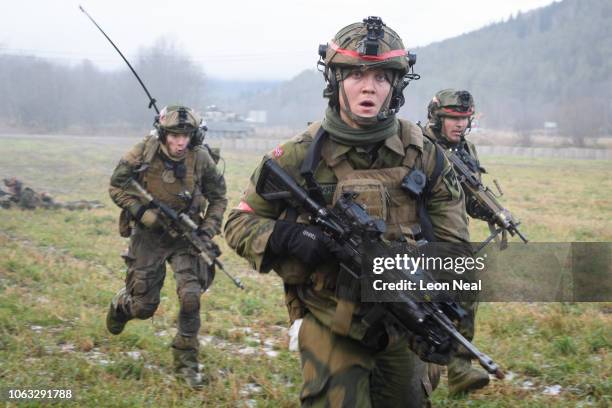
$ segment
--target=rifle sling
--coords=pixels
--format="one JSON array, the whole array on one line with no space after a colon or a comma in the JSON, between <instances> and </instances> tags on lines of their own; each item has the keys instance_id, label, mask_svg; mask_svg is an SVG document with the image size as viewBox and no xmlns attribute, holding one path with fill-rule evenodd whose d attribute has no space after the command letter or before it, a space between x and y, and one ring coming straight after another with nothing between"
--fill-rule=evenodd
<instances>
[{"instance_id":1,"label":"rifle sling","mask_svg":"<svg viewBox=\"0 0 612 408\"><path fill-rule=\"evenodd\" d=\"M431 219L427 211L427 201L431 195L432 190L435 183L442 173L444 162L444 154L441 149L437 144L434 144L436 155L434 170L428 179L425 187L422 193L417 200L417 206L423 237L429 242L435 242L436 240Z\"/></svg>"},{"instance_id":2,"label":"rifle sling","mask_svg":"<svg viewBox=\"0 0 612 408\"><path fill-rule=\"evenodd\" d=\"M308 192L311 197L321 205L325 206L325 202L322 190L318 182L315 180L314 175L315 171L321 160L321 153L323 145L329 134L323 128L320 124L312 143L307 152L300 168L300 172L305 181Z\"/></svg>"}]
</instances>

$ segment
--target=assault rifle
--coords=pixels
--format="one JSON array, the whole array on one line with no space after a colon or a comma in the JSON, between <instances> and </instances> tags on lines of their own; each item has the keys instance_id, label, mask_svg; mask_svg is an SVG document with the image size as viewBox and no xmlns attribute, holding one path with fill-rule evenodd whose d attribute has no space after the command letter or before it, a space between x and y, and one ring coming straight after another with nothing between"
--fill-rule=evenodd
<instances>
[{"instance_id":1,"label":"assault rifle","mask_svg":"<svg viewBox=\"0 0 612 408\"><path fill-rule=\"evenodd\" d=\"M496 196L493 191L483 184L479 177L479 173L483 173L484 169L480 167L476 160L464 149L451 149L448 158L452 164L465 193L467 197L475 201L475 206L479 208L479 218L481 217L488 222L491 233L489 237L479 246L475 252L479 252L483 248L492 240L502 232L501 249L507 248L507 231L512 236L517 235L524 243L528 242L527 238L519 231L518 227L520 223L508 210L501 205L497 199L503 195L498 183L494 181L500 195Z\"/></svg>"},{"instance_id":2,"label":"assault rifle","mask_svg":"<svg viewBox=\"0 0 612 408\"><path fill-rule=\"evenodd\" d=\"M352 192L347 192L342 195L333 208L329 209L317 202L288 174L272 158L264 162L255 191L266 200L283 200L294 208L301 208L309 214L311 223L318 226L336 242L342 249L343 258L340 263L340 275L339 282L346 282L346 287L339 285L336 290L337 297L347 299L354 298L364 278L362 271L362 244L374 243L382 246L387 245L382 237L386 229L385 221L369 217L363 206L353 201L357 194ZM419 297L411 291L398 291L399 300L395 302L373 302L371 312L364 318L371 327L384 319L421 338L429 348L425 354L445 353L451 350L451 346L462 345L490 373L501 379L505 375L491 358L480 351L469 341L459 333L452 320L461 320L467 314L458 304L451 302L427 301L435 297L426 295ZM414 273L400 270L401 278L412 281L418 278L431 282L436 282L426 271L419 270Z\"/></svg>"},{"instance_id":3,"label":"assault rifle","mask_svg":"<svg viewBox=\"0 0 612 408\"><path fill-rule=\"evenodd\" d=\"M154 198L151 194L134 179L130 177L127 186L135 191L143 203L143 205L159 210L164 230L171 236L175 238L181 237L187 240L209 267L215 266L222 270L225 275L240 289L245 289L240 280L234 277L226 271L223 265L217 258L221 253L219 247L210 239L203 239L198 233L198 227L192 219L187 214L182 212L178 213L168 206Z\"/></svg>"}]
</instances>

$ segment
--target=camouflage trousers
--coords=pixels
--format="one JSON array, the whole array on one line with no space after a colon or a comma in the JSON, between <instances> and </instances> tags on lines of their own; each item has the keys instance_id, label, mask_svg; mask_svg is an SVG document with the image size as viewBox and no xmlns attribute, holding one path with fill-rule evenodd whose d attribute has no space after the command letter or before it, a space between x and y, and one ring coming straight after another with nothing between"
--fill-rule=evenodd
<instances>
[{"instance_id":1,"label":"camouflage trousers","mask_svg":"<svg viewBox=\"0 0 612 408\"><path fill-rule=\"evenodd\" d=\"M205 263L196 253L191 250L185 241L173 239L167 236L137 227L131 237L129 249L123 256L128 267L125 283L125 294L117 301L117 311L128 319L146 319L153 316L160 302L160 294L166 274L166 261L170 264L174 273L180 306L178 318L178 332L172 347L179 348L197 349L198 341L189 341L189 337L196 339L200 328L200 296L212 284L214 277L214 270L209 269Z\"/></svg>"},{"instance_id":2,"label":"camouflage trousers","mask_svg":"<svg viewBox=\"0 0 612 408\"><path fill-rule=\"evenodd\" d=\"M458 330L467 340L472 341L474 337L475 333L475 323L477 310L479 305L478 301L462 301L458 304L466 311L467 315L459 324ZM453 359L458 358L466 359L471 361L472 358L468 351L462 346L460 346L453 357Z\"/></svg>"},{"instance_id":3,"label":"camouflage trousers","mask_svg":"<svg viewBox=\"0 0 612 408\"><path fill-rule=\"evenodd\" d=\"M306 314L299 332L299 340L303 379L304 383L300 396L303 407L425 407L429 405L429 396L432 390L428 365L420 360L409 348L406 341L401 340L381 351L372 351L351 338L334 334L329 327L324 326L311 314Z\"/></svg>"}]
</instances>

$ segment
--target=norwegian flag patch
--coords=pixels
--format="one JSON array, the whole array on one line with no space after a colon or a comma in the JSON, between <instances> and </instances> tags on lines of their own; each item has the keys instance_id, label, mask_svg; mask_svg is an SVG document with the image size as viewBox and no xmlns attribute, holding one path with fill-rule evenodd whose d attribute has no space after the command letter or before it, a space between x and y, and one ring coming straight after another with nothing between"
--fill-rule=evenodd
<instances>
[{"instance_id":1,"label":"norwegian flag patch","mask_svg":"<svg viewBox=\"0 0 612 408\"><path fill-rule=\"evenodd\" d=\"M279 158L283 153L283 148L282 150L281 146L277 146L274 150L273 152L273 156L276 158Z\"/></svg>"},{"instance_id":2,"label":"norwegian flag patch","mask_svg":"<svg viewBox=\"0 0 612 408\"><path fill-rule=\"evenodd\" d=\"M239 205L237 207L238 210L248 212L254 212L254 211L251 206L247 203L243 201L240 201Z\"/></svg>"}]
</instances>

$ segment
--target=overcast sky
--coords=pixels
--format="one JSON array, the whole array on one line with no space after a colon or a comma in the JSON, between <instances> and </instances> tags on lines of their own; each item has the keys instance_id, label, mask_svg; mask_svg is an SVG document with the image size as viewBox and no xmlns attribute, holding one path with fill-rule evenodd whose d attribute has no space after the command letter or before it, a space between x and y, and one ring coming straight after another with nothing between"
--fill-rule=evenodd
<instances>
[{"instance_id":1,"label":"overcast sky","mask_svg":"<svg viewBox=\"0 0 612 408\"><path fill-rule=\"evenodd\" d=\"M78 8L79 3L91 14L129 59L134 59L139 47L150 46L160 37L169 36L194 60L201 64L209 76L226 79L288 79L304 69L316 67L318 43L326 43L340 28L371 15L381 16L384 22L399 33L407 47L421 46L465 33L516 14L550 4L554 0L402 0L354 0L345 2L317 0L223 0L219 1L155 0L19 0L5 5L0 15L0 53L31 54L65 63L75 63L87 58L103 69L117 69L124 63L93 25Z\"/></svg>"}]
</instances>

